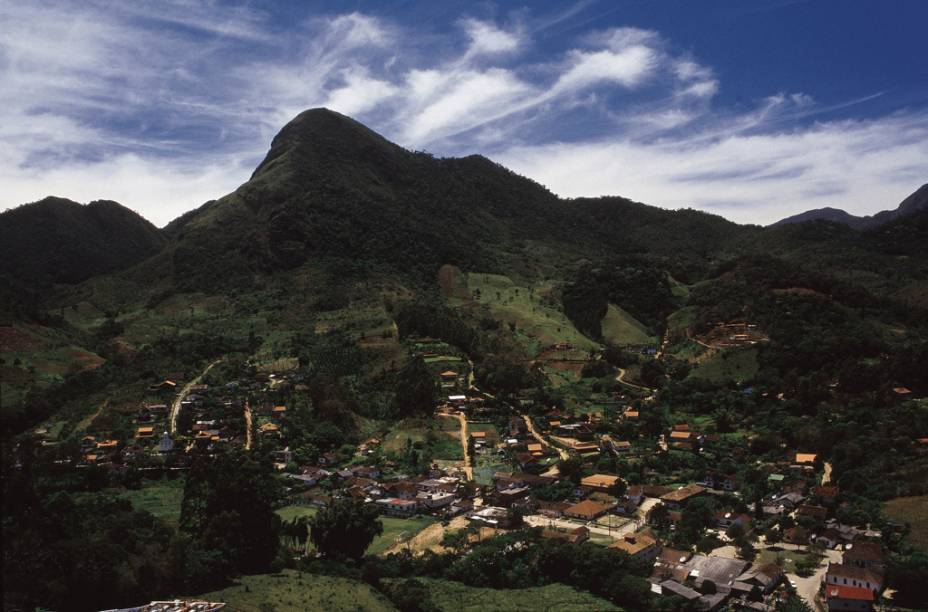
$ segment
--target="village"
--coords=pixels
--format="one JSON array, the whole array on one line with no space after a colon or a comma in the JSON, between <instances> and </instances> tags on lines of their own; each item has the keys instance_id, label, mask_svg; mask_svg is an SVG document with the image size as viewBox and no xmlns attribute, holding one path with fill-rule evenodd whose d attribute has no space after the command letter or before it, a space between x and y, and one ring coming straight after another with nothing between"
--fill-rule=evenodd
<instances>
[{"instance_id":1,"label":"village","mask_svg":"<svg viewBox=\"0 0 928 612\"><path fill-rule=\"evenodd\" d=\"M527 526L540 529L542 537L605 545L651 567L651 591L657 596L684 598L700 609L770 610L793 591L821 610L870 610L879 603L887 559L879 531L840 522L839 488L829 482L830 466L803 449L784 449L778 461L756 465L747 484L733 467L747 451L723 435L683 420L656 431L647 411L655 410L650 393L631 383L613 394L609 412L570 414L535 406L529 398L510 404L476 388L470 363L440 342L425 338L412 344L427 361L442 396L428 427L460 447L458 460L436 460L409 470L424 442L405 439L388 451L383 435L372 435L355 446L342 445L306 461L288 440L293 409L287 400L309 390L306 382L294 367L272 369L240 364L235 379L216 381L215 362L195 377L175 372L151 384L132 419L131 436L124 439L87 435L82 439L78 467L183 471L193 457L225 449L268 450L280 478L285 483L290 517L307 516L345 496L374 505L387 520L409 522L381 551L440 549L444 535L461 529L470 538L482 539ZM699 456L712 456L715 468L697 471L678 468ZM748 503L741 494L745 484L764 495Z\"/></svg>"}]
</instances>

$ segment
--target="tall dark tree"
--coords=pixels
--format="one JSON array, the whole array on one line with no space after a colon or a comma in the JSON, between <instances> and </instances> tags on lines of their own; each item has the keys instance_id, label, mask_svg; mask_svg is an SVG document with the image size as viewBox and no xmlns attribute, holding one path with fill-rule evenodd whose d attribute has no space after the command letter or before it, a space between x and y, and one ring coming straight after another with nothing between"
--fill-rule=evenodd
<instances>
[{"instance_id":1,"label":"tall dark tree","mask_svg":"<svg viewBox=\"0 0 928 612\"><path fill-rule=\"evenodd\" d=\"M330 506L319 511L310 522L310 537L317 550L326 558L337 558L360 559L374 538L383 532L383 524L378 518L378 510L374 506L349 498L336 501Z\"/></svg>"},{"instance_id":2,"label":"tall dark tree","mask_svg":"<svg viewBox=\"0 0 928 612\"><path fill-rule=\"evenodd\" d=\"M396 393L393 403L394 413L402 415L430 415L434 410L438 397L439 391L438 382L429 370L421 357L417 356L408 362L400 372L396 387Z\"/></svg>"},{"instance_id":3,"label":"tall dark tree","mask_svg":"<svg viewBox=\"0 0 928 612\"><path fill-rule=\"evenodd\" d=\"M280 485L273 477L270 466L259 463L240 453L222 453L215 457L203 457L195 461L188 474L182 505L180 529L206 551L219 551L235 570L246 573L266 571L277 556L280 536L280 520L273 509L281 494Z\"/></svg>"}]
</instances>

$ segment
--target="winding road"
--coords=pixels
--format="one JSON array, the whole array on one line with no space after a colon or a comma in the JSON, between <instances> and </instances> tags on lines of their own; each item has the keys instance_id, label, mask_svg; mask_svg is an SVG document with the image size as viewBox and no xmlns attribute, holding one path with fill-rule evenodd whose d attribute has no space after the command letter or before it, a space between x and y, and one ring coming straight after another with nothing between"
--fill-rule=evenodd
<instances>
[{"instance_id":1,"label":"winding road","mask_svg":"<svg viewBox=\"0 0 928 612\"><path fill-rule=\"evenodd\" d=\"M629 382L625 380L626 370L623 368L618 368L619 373L615 378L616 382L640 390L649 392L653 392L653 389Z\"/></svg>"},{"instance_id":2,"label":"winding road","mask_svg":"<svg viewBox=\"0 0 928 612\"><path fill-rule=\"evenodd\" d=\"M202 378L216 365L222 360L221 358L209 364L203 372L184 386L178 394L172 406L170 417L170 434L176 434L177 418L182 406L182 402L189 392L190 388L199 383Z\"/></svg>"}]
</instances>

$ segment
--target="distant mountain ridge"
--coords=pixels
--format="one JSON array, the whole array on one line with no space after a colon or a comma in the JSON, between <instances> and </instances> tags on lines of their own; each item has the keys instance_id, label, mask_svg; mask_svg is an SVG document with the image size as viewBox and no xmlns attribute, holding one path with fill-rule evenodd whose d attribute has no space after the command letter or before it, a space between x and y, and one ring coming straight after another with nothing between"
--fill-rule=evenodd
<instances>
[{"instance_id":1,"label":"distant mountain ridge","mask_svg":"<svg viewBox=\"0 0 928 612\"><path fill-rule=\"evenodd\" d=\"M840 223L856 229L864 229L876 227L898 218L906 216L922 210L928 210L928 184L925 184L901 202L897 209L882 211L871 216L858 216L850 214L843 210L829 207L811 210L788 217L771 224L771 227L816 220L821 220Z\"/></svg>"},{"instance_id":2,"label":"distant mountain ridge","mask_svg":"<svg viewBox=\"0 0 928 612\"><path fill-rule=\"evenodd\" d=\"M36 285L47 283L77 283L93 276L114 272L128 268L158 253L165 245L166 239L160 230L135 212L113 201L100 200L84 205L64 198L48 197L40 201L20 206L0 213L0 274Z\"/></svg>"}]
</instances>

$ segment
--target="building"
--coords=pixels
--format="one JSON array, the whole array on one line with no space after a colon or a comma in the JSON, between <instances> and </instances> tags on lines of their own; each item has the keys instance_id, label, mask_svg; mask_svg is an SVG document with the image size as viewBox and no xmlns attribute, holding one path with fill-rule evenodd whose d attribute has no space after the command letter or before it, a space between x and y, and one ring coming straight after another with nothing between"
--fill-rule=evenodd
<instances>
[{"instance_id":1,"label":"building","mask_svg":"<svg viewBox=\"0 0 928 612\"><path fill-rule=\"evenodd\" d=\"M840 611L865 611L872 610L875 597L873 591L865 588L837 585L826 585L825 590L825 596L827 603L829 612Z\"/></svg>"},{"instance_id":2,"label":"building","mask_svg":"<svg viewBox=\"0 0 928 612\"><path fill-rule=\"evenodd\" d=\"M883 581L882 576L868 569L846 564L829 564L825 579L826 586L830 585L860 587L869 589L876 592L882 591Z\"/></svg>"},{"instance_id":3,"label":"building","mask_svg":"<svg viewBox=\"0 0 928 612\"><path fill-rule=\"evenodd\" d=\"M542 538L563 540L574 544L583 542L589 539L589 531L585 526L580 526L573 530L566 531L551 529L544 529L541 534Z\"/></svg>"},{"instance_id":4,"label":"building","mask_svg":"<svg viewBox=\"0 0 928 612\"><path fill-rule=\"evenodd\" d=\"M590 500L584 500L564 510L564 515L570 517L585 520L594 520L610 511L614 505Z\"/></svg>"},{"instance_id":5,"label":"building","mask_svg":"<svg viewBox=\"0 0 928 612\"><path fill-rule=\"evenodd\" d=\"M885 573L887 558L882 546L879 542L859 541L852 544L847 544L842 557L842 562L847 565L851 565L868 569L881 574Z\"/></svg>"},{"instance_id":6,"label":"building","mask_svg":"<svg viewBox=\"0 0 928 612\"><path fill-rule=\"evenodd\" d=\"M648 529L642 532L627 534L620 540L610 545L610 548L626 552L633 560L647 562L649 563L655 560L661 552L661 546L659 542Z\"/></svg>"},{"instance_id":7,"label":"building","mask_svg":"<svg viewBox=\"0 0 928 612\"><path fill-rule=\"evenodd\" d=\"M159 452L164 453L168 453L172 451L174 447L174 443L169 433L165 431L160 439L158 448Z\"/></svg>"},{"instance_id":8,"label":"building","mask_svg":"<svg viewBox=\"0 0 928 612\"><path fill-rule=\"evenodd\" d=\"M700 485L692 484L677 489L665 494L660 497L661 501L668 507L672 509L678 509L688 500L699 496L705 493L706 489Z\"/></svg>"},{"instance_id":9,"label":"building","mask_svg":"<svg viewBox=\"0 0 928 612\"><path fill-rule=\"evenodd\" d=\"M580 485L598 491L607 492L617 483L621 480L620 476L607 474L595 474L581 479Z\"/></svg>"},{"instance_id":10,"label":"building","mask_svg":"<svg viewBox=\"0 0 928 612\"><path fill-rule=\"evenodd\" d=\"M414 500L407 500L396 498L382 498L375 502L384 514L400 517L409 517L414 515L418 510L418 503Z\"/></svg>"}]
</instances>

